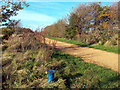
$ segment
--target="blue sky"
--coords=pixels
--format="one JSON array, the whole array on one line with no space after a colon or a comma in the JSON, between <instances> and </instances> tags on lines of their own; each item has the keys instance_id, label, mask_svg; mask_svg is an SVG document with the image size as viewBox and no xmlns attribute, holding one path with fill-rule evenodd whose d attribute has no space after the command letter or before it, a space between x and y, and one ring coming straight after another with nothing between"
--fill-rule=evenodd
<instances>
[{"instance_id":1,"label":"blue sky","mask_svg":"<svg viewBox=\"0 0 120 90\"><path fill-rule=\"evenodd\" d=\"M22 19L21 20L22 27L26 27L30 28L34 30L39 27L44 27L48 25L50 25L56 22L60 19L68 14L69 14L70 11L72 7L74 7L81 2L77 3L79 2L29 2L30 7L29 5L29 7L25 7L23 10L19 11L17 16L11 18L18 20L18 19Z\"/></svg>"},{"instance_id":2,"label":"blue sky","mask_svg":"<svg viewBox=\"0 0 120 90\"><path fill-rule=\"evenodd\" d=\"M41 2L38 0L29 0L29 2L28 2L30 6L29 7L25 7L23 10L19 11L17 16L11 17L14 19L19 20L20 18L21 22L21 26L24 27L32 29L33 31L37 29L36 28L40 27L38 28L40 28L44 27L48 25L50 25L56 22L63 17L64 17L68 14L69 14L70 11L72 7L76 7L79 4L84 2ZM107 5L107 4L109 5L110 3L105 3L104 1L103 5ZM62 0L64 1L66 0Z\"/></svg>"}]
</instances>

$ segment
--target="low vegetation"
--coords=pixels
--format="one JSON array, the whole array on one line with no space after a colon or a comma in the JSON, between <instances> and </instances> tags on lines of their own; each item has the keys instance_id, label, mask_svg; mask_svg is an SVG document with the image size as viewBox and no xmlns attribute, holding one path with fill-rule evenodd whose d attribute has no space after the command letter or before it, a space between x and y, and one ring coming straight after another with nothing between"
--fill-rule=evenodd
<instances>
[{"instance_id":1,"label":"low vegetation","mask_svg":"<svg viewBox=\"0 0 120 90\"><path fill-rule=\"evenodd\" d=\"M8 26L6 27L1 29L2 35L0 35L2 39L2 44L0 48L2 48L2 89L13 88L64 88L68 89L75 88L114 88L116 89L120 87L120 81L119 79L120 75L116 72L106 68L100 67L100 66L89 63L87 63L80 59L81 58L71 56L67 54L56 49L55 48L55 44L53 41L52 46L46 45L45 36L43 35L50 36L49 38L75 44L81 46L85 47L85 46L102 49L117 53L116 46L118 45L117 41L118 41L117 29L113 29L114 26L115 28L117 24L116 15L116 4L112 6L108 7L103 7L98 4L95 3L87 6L88 5L79 5L76 9L71 12L70 17L66 20L60 20L55 24L48 27L43 32L39 32L37 31L33 32L32 30L25 28L21 28L18 26L19 22L20 21L10 20L11 15L12 16L16 16L18 11L24 8L24 6L28 7L29 5L21 0L18 2L10 1L8 2L4 1L4 2L1 8L2 8L2 16L1 18L2 22L2 26ZM52 67L56 71L55 75L54 82L48 85L48 76L45 72L49 69L47 68ZM88 28L92 28L95 30L89 33L88 33ZM104 45L108 46L113 45L112 48L110 47L104 47L99 45ZM93 21L91 20L95 21L94 22L93 26L90 22L87 21ZM100 44L94 46L94 44L98 44L96 43ZM49 31L51 29L54 31ZM62 38L66 38L67 39L62 39ZM114 50L113 46L115 46ZM93 10L93 12L90 11ZM53 38L56 37L58 38Z\"/></svg>"},{"instance_id":2,"label":"low vegetation","mask_svg":"<svg viewBox=\"0 0 120 90\"><path fill-rule=\"evenodd\" d=\"M98 49L105 51L116 53L120 54L119 49L120 51L120 48L117 46L111 46L99 45L99 42L98 44L88 45L88 44L77 41L73 40L69 40L62 38L48 37L47 38L56 40L68 43L74 44L82 47L86 47Z\"/></svg>"},{"instance_id":3,"label":"low vegetation","mask_svg":"<svg viewBox=\"0 0 120 90\"><path fill-rule=\"evenodd\" d=\"M120 82L119 78L119 74L117 72L110 70L106 68L100 67L100 66L89 63L87 63L82 60L78 57L76 57L76 58L70 55L66 54L65 53L58 50L57 50L53 53L52 58L54 58L56 60L60 61L61 59L64 63L65 61L65 65L62 65L61 69L58 69L55 76L57 77L55 78L59 78L58 79L62 77L62 78L66 80L65 82L66 88L116 88L120 87L118 86Z\"/></svg>"},{"instance_id":4,"label":"low vegetation","mask_svg":"<svg viewBox=\"0 0 120 90\"><path fill-rule=\"evenodd\" d=\"M3 40L5 46L6 44L7 48L3 50L2 69L3 73L2 74L3 80L3 84L2 82L3 89L6 88L69 88L67 89L74 88L118 88L119 82L120 84L119 78L119 74L116 72L93 64L87 63L81 60L80 58L76 57L76 58L58 50L54 50L54 46L52 47L48 46L44 43L44 38L40 35L39 36L39 32L32 32L26 29L24 30L18 30L13 33L9 38L8 40ZM55 81L51 84L48 85L48 75L45 73L50 66L51 68L51 65L54 70L56 70L55 77ZM43 41L43 42L38 41L40 40Z\"/></svg>"},{"instance_id":5,"label":"low vegetation","mask_svg":"<svg viewBox=\"0 0 120 90\"><path fill-rule=\"evenodd\" d=\"M2 84L3 88L22 88L33 87L31 86L38 81L35 80L39 78L38 82L39 82L44 79L43 78L43 76L48 76L43 72L46 71L48 67L45 67L45 63L46 65L48 61L46 60L49 60L54 50L54 46L50 48L49 46L46 46L44 37L40 35L41 34L36 31L37 32L33 32L29 29L21 28L16 28L15 32L11 35L10 35L8 39L2 39L2 47L7 47L2 49L3 52L2 53L2 73L3 80ZM42 83L42 81L39 86L42 87L41 85L44 85ZM47 81L44 82L44 80L43 83L48 82ZM34 88L35 86L35 85L33 86ZM47 80L47 78L45 79ZM3 35L4 37L4 34ZM42 41L44 42L41 42Z\"/></svg>"}]
</instances>

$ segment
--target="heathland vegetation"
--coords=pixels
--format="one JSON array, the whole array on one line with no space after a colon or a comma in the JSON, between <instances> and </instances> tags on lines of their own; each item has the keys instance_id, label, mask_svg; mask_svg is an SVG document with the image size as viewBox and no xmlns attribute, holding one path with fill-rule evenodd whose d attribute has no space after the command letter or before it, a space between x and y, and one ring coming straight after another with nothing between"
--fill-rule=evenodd
<instances>
[{"instance_id":1,"label":"heathland vegetation","mask_svg":"<svg viewBox=\"0 0 120 90\"><path fill-rule=\"evenodd\" d=\"M15 21L10 20L11 15L16 15L18 10L23 9L23 6L30 6L24 2L15 3L13 2L5 2L2 6L2 24L6 26L0 30L0 32L2 31L1 35L0 36L2 39L2 44L0 48L2 48L2 73L0 73L2 77L2 87L3 89L10 88L68 88L66 89L75 88L118 88L120 82L119 78L119 74L117 72L89 63L84 62L83 60L78 57L76 57L76 58L58 50L55 47L55 42L52 43L52 46L47 45L45 40L45 36L56 37L70 39L89 44L97 43L104 44L108 41L112 39L112 37L115 39L112 40L116 43L110 45L117 45L117 42L118 38L114 38L113 36L117 35L118 30L116 29L115 28L118 22L115 15L116 15L116 3L112 6L101 7L100 5L95 3L90 5L81 5L72 11L68 20L68 24L65 20L59 20L56 24L46 27L42 33L37 31L33 32L31 29L27 28L23 28L19 27L19 21ZM48 85L47 78L48 78L46 73L47 69L52 66L52 68L56 70L54 81L53 83ZM85 11L82 16L81 10ZM104 25L102 29L100 25ZM96 35L100 35L98 37L94 36ZM96 10L93 13L92 10ZM89 28L91 28L91 31L89 31ZM113 14L109 13L114 13L114 16ZM93 24L91 23L93 20ZM79 26L79 24L81 25L83 26ZM105 24L106 26L105 28L104 26ZM93 15L94 17L91 16ZM87 19L89 18L90 20Z\"/></svg>"}]
</instances>

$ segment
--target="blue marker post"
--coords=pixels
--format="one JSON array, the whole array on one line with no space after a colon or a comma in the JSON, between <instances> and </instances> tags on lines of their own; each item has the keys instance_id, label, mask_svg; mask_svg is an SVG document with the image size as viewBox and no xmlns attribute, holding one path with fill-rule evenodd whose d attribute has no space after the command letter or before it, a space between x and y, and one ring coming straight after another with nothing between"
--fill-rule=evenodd
<instances>
[{"instance_id":1,"label":"blue marker post","mask_svg":"<svg viewBox=\"0 0 120 90\"><path fill-rule=\"evenodd\" d=\"M50 84L53 80L54 82L54 77L55 69L54 71L51 67L48 71L47 69L48 75L48 84Z\"/></svg>"}]
</instances>

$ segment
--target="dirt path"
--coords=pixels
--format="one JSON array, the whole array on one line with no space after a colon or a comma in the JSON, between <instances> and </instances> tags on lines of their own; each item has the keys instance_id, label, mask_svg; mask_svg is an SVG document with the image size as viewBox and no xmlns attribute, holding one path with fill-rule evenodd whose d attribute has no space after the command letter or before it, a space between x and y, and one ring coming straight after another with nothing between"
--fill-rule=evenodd
<instances>
[{"instance_id":1,"label":"dirt path","mask_svg":"<svg viewBox=\"0 0 120 90\"><path fill-rule=\"evenodd\" d=\"M110 69L118 72L119 71L120 71L119 69L118 71L118 54L113 53L109 52L103 51L96 49L85 47L80 47L76 45L63 42L50 39L46 38L46 43L49 44L49 42L56 42L56 48L61 50L67 53L68 54L79 57L85 61L86 62L93 63L103 67L106 67Z\"/></svg>"}]
</instances>

